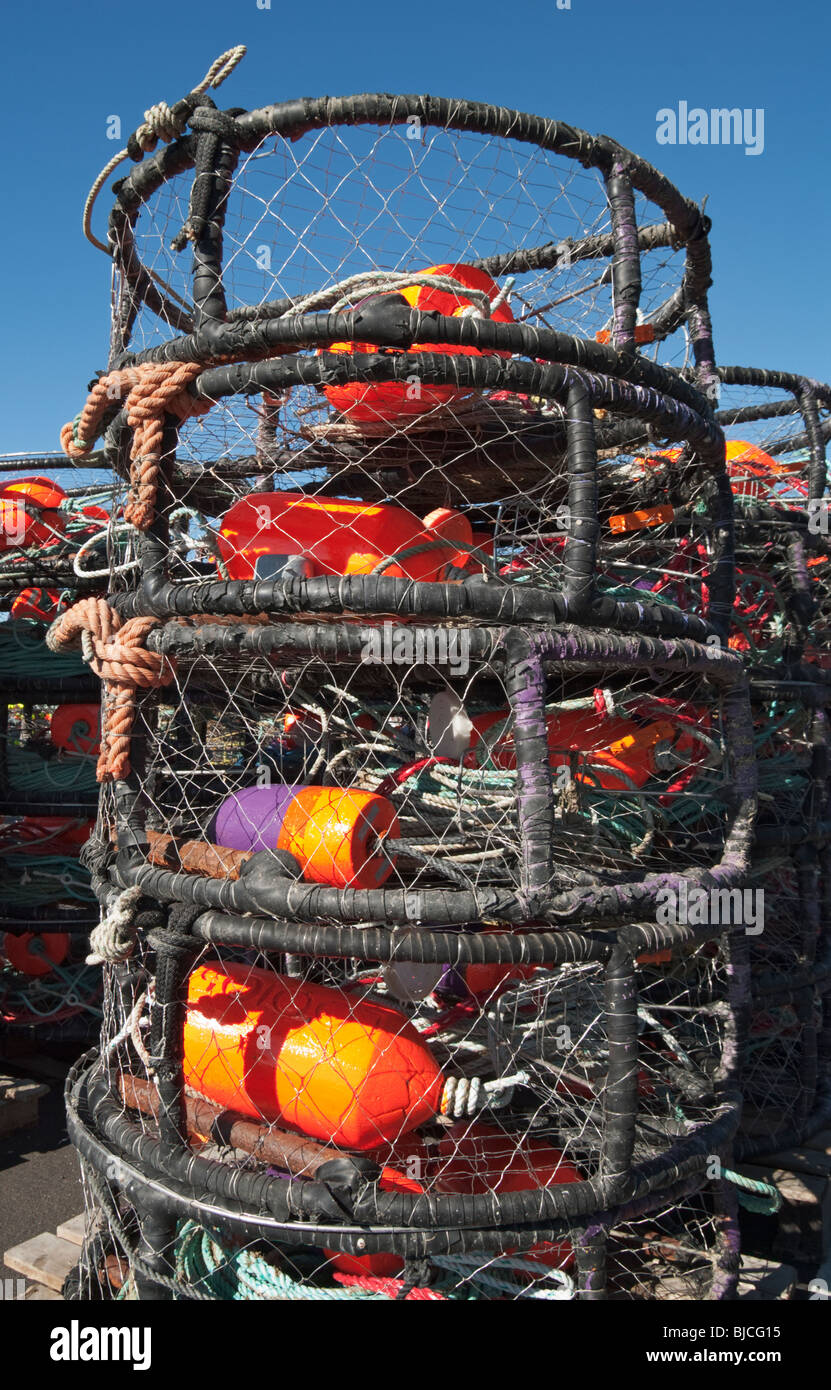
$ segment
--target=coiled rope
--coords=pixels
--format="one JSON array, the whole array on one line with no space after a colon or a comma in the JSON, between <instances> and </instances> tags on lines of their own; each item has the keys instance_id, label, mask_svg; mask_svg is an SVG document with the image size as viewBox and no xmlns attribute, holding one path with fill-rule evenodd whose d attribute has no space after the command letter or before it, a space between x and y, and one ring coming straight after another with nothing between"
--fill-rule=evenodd
<instances>
[{"instance_id":1,"label":"coiled rope","mask_svg":"<svg viewBox=\"0 0 831 1390\"><path fill-rule=\"evenodd\" d=\"M253 1251L244 1249L229 1250L214 1233L189 1220L181 1228L175 1263L175 1277L181 1284L198 1287L218 1299L226 1301L266 1300L343 1301L367 1300L386 1301L387 1295L354 1287L322 1286L298 1282Z\"/></svg>"}]
</instances>

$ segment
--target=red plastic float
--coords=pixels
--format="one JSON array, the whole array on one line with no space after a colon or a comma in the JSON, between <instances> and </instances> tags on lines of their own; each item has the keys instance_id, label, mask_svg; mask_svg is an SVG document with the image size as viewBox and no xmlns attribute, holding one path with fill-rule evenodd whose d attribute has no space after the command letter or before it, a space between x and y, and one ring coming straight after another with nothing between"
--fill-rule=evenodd
<instances>
[{"instance_id":1,"label":"red plastic float","mask_svg":"<svg viewBox=\"0 0 831 1390\"><path fill-rule=\"evenodd\" d=\"M353 382L343 385L323 387L327 398L336 409L355 422L392 424L422 415L433 409L473 394L469 388L418 383L417 388L404 382L367 383ZM396 290L413 308L458 318L475 307L464 295L426 285L412 285ZM473 266L458 263L437 265L416 273L451 277L463 286L485 292L493 305L500 294L499 286L489 275ZM508 358L509 352L483 352L476 348L450 344L414 344L408 351L467 356L495 355ZM378 346L365 342L335 342L328 350L333 353L370 354L379 351ZM513 314L504 300L492 310L491 318L498 322L513 322Z\"/></svg>"},{"instance_id":2,"label":"red plastic float","mask_svg":"<svg viewBox=\"0 0 831 1390\"><path fill-rule=\"evenodd\" d=\"M13 969L30 977L42 977L52 973L53 965L61 965L69 953L70 939L67 933L49 933L37 934L28 932L17 935L8 932L0 934L0 957L4 958Z\"/></svg>"},{"instance_id":3,"label":"red plastic float","mask_svg":"<svg viewBox=\"0 0 831 1390\"><path fill-rule=\"evenodd\" d=\"M383 575L423 581L439 580L447 566L465 566L469 552L456 546L471 546L474 534L465 515L451 509L438 508L422 519L401 506L328 498L320 499L296 492L258 494L238 501L223 518L218 539L220 552L232 579L272 578L280 574L290 560L306 576L371 573L384 559L415 549L416 553L403 555L400 563L389 563L383 570Z\"/></svg>"}]
</instances>

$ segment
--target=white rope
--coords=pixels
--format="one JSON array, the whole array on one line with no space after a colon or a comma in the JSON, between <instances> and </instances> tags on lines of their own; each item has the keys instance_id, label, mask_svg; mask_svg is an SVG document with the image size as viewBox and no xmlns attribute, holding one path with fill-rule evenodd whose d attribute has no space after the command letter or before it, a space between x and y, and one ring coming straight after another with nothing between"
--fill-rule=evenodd
<instances>
[{"instance_id":1,"label":"white rope","mask_svg":"<svg viewBox=\"0 0 831 1390\"><path fill-rule=\"evenodd\" d=\"M447 1077L442 1091L439 1109L441 1114L454 1119L459 1119L476 1114L480 1110L486 1108L500 1108L510 1103L514 1088L529 1081L529 1074L525 1071L520 1071L511 1076L485 1082L479 1077Z\"/></svg>"},{"instance_id":2,"label":"white rope","mask_svg":"<svg viewBox=\"0 0 831 1390\"><path fill-rule=\"evenodd\" d=\"M461 1275L471 1282L477 1283L500 1292L546 1300L572 1300L575 1294L574 1282L565 1271L548 1267L531 1259L504 1256L482 1267L482 1255L466 1254L454 1256L433 1255L430 1260L440 1267ZM512 1270L538 1280L552 1280L561 1285L560 1289L542 1289L521 1285L519 1281L511 1276Z\"/></svg>"},{"instance_id":3,"label":"white rope","mask_svg":"<svg viewBox=\"0 0 831 1390\"><path fill-rule=\"evenodd\" d=\"M114 964L127 959L134 951L137 929L133 920L135 909L142 894L140 886L134 885L119 894L99 924L92 932L90 938L91 952L86 958L87 965Z\"/></svg>"},{"instance_id":4,"label":"white rope","mask_svg":"<svg viewBox=\"0 0 831 1390\"><path fill-rule=\"evenodd\" d=\"M73 561L73 571L79 578L100 578L127 572L139 566L141 562L139 558L104 567L96 570L86 570L80 564L81 557L85 555L107 537L106 528L84 541L77 551ZM134 533L135 529L131 523L121 522L115 525L113 529L113 535L119 531Z\"/></svg>"},{"instance_id":5,"label":"white rope","mask_svg":"<svg viewBox=\"0 0 831 1390\"><path fill-rule=\"evenodd\" d=\"M294 303L291 310L293 314L306 313L335 301L330 306L331 312L336 312L350 303L363 289L378 294L416 285L421 285L440 290L474 302L483 317L490 317L492 310L491 302L486 292L466 286L451 276L429 274L425 272L400 272L375 271L358 273L328 288L303 297Z\"/></svg>"},{"instance_id":6,"label":"white rope","mask_svg":"<svg viewBox=\"0 0 831 1390\"><path fill-rule=\"evenodd\" d=\"M149 990L143 991L137 998L130 1013L121 1028L109 1042L102 1054L102 1060L106 1060L120 1045L128 1039L132 1040L135 1046L138 1041L137 1050L145 1063L149 1065L149 1055L144 1047L139 1031L143 1011L153 985Z\"/></svg>"},{"instance_id":7,"label":"white rope","mask_svg":"<svg viewBox=\"0 0 831 1390\"><path fill-rule=\"evenodd\" d=\"M143 151L151 152L160 140L166 144L183 133L188 116L175 117L167 103L159 102L146 111L144 123L135 131L137 142ZM129 157L129 151L125 148L113 156L95 180L85 202L82 220L84 236L98 249L111 256L111 248L96 237L91 230L92 211L99 193L109 177L122 161ZM218 88L234 70L246 53L246 45L238 45L223 53L214 61L201 81L192 91L197 95L202 95L211 87Z\"/></svg>"}]
</instances>

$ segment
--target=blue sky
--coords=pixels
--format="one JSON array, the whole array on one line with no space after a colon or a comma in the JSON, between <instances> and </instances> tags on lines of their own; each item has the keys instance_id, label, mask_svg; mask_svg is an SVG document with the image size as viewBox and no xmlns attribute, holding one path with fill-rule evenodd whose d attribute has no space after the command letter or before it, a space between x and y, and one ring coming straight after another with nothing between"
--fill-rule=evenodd
<instances>
[{"instance_id":1,"label":"blue sky","mask_svg":"<svg viewBox=\"0 0 831 1390\"><path fill-rule=\"evenodd\" d=\"M143 0L142 6L86 0L81 5L33 0L6 7L3 15L6 197L0 228L0 260L5 328L2 338L4 401L0 452L57 449L60 425L80 408L90 376L107 362L109 262L82 238L79 212L91 181L116 148L106 137L107 116L120 114L125 134L140 122L146 107L162 98L172 103L200 78L215 55L239 41L248 45L248 57L217 96L221 105L253 106L297 96L378 90L458 95L532 111L613 136L655 163L691 198L709 195L715 275L712 303L719 361L777 367L831 380L828 316L829 146L831 138L827 77L831 20L826 0L700 0L572 0L568 10L551 0L477 0L466 3L317 0L317 4L223 0ZM656 112L684 100L690 108L734 107L764 110L764 153L752 157L740 146L658 145ZM98 229L102 231L108 201L103 197Z\"/></svg>"}]
</instances>

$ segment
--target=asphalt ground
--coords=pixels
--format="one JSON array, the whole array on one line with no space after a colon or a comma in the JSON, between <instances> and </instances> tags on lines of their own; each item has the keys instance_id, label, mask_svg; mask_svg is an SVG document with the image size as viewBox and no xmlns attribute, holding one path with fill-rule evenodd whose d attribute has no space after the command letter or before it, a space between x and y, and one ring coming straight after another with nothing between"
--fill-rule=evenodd
<instances>
[{"instance_id":1,"label":"asphalt ground","mask_svg":"<svg viewBox=\"0 0 831 1390\"><path fill-rule=\"evenodd\" d=\"M64 1109L62 1081L58 1078L36 1077L50 1087L39 1103L39 1118L37 1124L0 1137L0 1255L11 1247L45 1231L54 1232L59 1224L77 1215L84 1207L78 1158L67 1137ZM0 1069L22 1077L24 1073L13 1060L4 1059L0 1051ZM2 1278L20 1277L3 1263Z\"/></svg>"}]
</instances>

